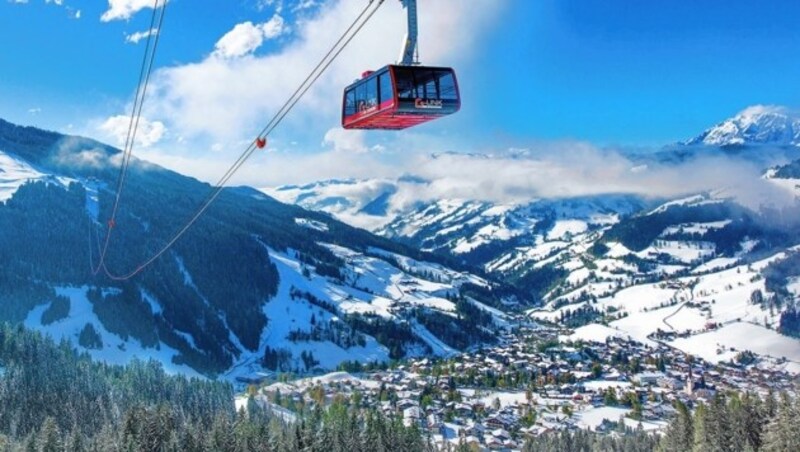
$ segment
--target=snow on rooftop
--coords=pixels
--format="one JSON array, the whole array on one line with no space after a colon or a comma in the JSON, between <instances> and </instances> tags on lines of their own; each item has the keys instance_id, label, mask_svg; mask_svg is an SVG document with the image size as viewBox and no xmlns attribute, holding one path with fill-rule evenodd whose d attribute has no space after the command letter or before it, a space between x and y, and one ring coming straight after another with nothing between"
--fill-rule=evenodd
<instances>
[{"instance_id":1,"label":"snow on rooftop","mask_svg":"<svg viewBox=\"0 0 800 452\"><path fill-rule=\"evenodd\" d=\"M632 383L625 381L601 380L594 381L590 381L582 383L583 387L588 390L597 392L604 391L610 388L620 389L625 390L632 388Z\"/></svg>"}]
</instances>

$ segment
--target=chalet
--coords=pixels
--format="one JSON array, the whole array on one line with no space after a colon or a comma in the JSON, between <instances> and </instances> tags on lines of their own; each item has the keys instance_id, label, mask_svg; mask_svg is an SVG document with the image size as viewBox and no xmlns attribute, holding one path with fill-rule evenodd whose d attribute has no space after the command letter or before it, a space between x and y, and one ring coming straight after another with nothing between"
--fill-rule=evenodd
<instances>
[{"instance_id":1,"label":"chalet","mask_svg":"<svg viewBox=\"0 0 800 452\"><path fill-rule=\"evenodd\" d=\"M672 377L665 377L658 380L658 386L673 391L681 391L686 386L682 381Z\"/></svg>"},{"instance_id":2,"label":"chalet","mask_svg":"<svg viewBox=\"0 0 800 452\"><path fill-rule=\"evenodd\" d=\"M457 415L463 417L471 417L474 413L473 409L470 405L463 403L459 403L454 406L454 410Z\"/></svg>"},{"instance_id":3,"label":"chalet","mask_svg":"<svg viewBox=\"0 0 800 452\"><path fill-rule=\"evenodd\" d=\"M419 407L411 407L403 410L403 419L404 423L408 426L412 425L415 423L419 423L422 418L422 413Z\"/></svg>"},{"instance_id":4,"label":"chalet","mask_svg":"<svg viewBox=\"0 0 800 452\"><path fill-rule=\"evenodd\" d=\"M397 402L397 406L398 410L404 411L405 410L413 407L417 407L419 403L414 400L408 399L402 399Z\"/></svg>"},{"instance_id":5,"label":"chalet","mask_svg":"<svg viewBox=\"0 0 800 452\"><path fill-rule=\"evenodd\" d=\"M643 372L634 375L632 379L636 383L642 385L653 385L657 384L659 380L665 377L665 374L662 372Z\"/></svg>"},{"instance_id":6,"label":"chalet","mask_svg":"<svg viewBox=\"0 0 800 452\"><path fill-rule=\"evenodd\" d=\"M488 427L494 429L511 429L515 423L513 419L506 415L494 415L487 418L485 422Z\"/></svg>"}]
</instances>

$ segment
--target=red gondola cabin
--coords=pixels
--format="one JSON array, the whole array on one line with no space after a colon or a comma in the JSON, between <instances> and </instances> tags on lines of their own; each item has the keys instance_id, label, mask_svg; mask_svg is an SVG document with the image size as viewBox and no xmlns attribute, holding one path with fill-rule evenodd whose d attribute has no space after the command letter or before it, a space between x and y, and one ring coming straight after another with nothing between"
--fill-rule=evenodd
<instances>
[{"instance_id":1,"label":"red gondola cabin","mask_svg":"<svg viewBox=\"0 0 800 452\"><path fill-rule=\"evenodd\" d=\"M375 129L398 130L410 127L457 112L460 108L460 96L455 73L452 68L396 65L389 65L375 72L366 72L360 80L345 88L343 99L342 124L345 129Z\"/></svg>"}]
</instances>

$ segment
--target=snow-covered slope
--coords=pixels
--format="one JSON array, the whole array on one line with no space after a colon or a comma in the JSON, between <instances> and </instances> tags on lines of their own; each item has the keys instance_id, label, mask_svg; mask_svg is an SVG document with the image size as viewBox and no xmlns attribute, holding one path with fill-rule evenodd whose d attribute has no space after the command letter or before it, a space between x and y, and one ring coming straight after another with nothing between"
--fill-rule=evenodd
<instances>
[{"instance_id":1,"label":"snow-covered slope","mask_svg":"<svg viewBox=\"0 0 800 452\"><path fill-rule=\"evenodd\" d=\"M405 356L450 355L459 351L421 325L415 316L417 312L433 311L455 318L458 310L452 298L464 283L486 286L487 282L475 276L451 270L439 264L422 262L380 249L372 249L366 254L336 245L325 244L331 251L346 262L343 280L320 276L313 267L303 263L296 251L281 252L268 250L280 274L281 286L275 298L265 305L264 312L271 321L263 332L258 350L243 353L226 376L241 376L263 369L261 359L266 349L289 353L279 368L306 371L316 368L335 369L342 361L382 362L394 357L389 349L370 335L351 327L348 316L356 315L397 324L409 324L414 340L404 344ZM490 330L508 326L507 315L473 300L476 304L494 313ZM310 365L302 361L303 354L316 362Z\"/></svg>"},{"instance_id":2,"label":"snow-covered slope","mask_svg":"<svg viewBox=\"0 0 800 452\"><path fill-rule=\"evenodd\" d=\"M94 311L93 303L87 297L88 287L56 287L55 292L68 300L69 310L66 317L51 322L43 320L45 313L55 301L39 305L30 312L24 322L26 327L44 332L57 341L66 340L78 345L81 332L89 325L99 337L99 344L87 348L82 346L82 351L87 351L95 359L114 364L126 364L135 358L142 359L150 358L162 363L167 371L194 376L200 375L192 368L183 364L176 364L174 358L179 356L179 352L161 341L156 346L145 346L138 340L109 331Z\"/></svg>"},{"instance_id":3,"label":"snow-covered slope","mask_svg":"<svg viewBox=\"0 0 800 452\"><path fill-rule=\"evenodd\" d=\"M800 118L785 107L757 105L747 108L735 116L707 130L700 135L687 141L686 144L700 144L718 146L753 144L783 145L800 146Z\"/></svg>"},{"instance_id":4,"label":"snow-covered slope","mask_svg":"<svg viewBox=\"0 0 800 452\"><path fill-rule=\"evenodd\" d=\"M22 185L29 182L38 181L45 181L51 183L56 183L62 185L67 185L71 179L64 177L57 177L53 175L43 173L39 171L22 159L6 153L0 149L0 202L4 202L11 198Z\"/></svg>"},{"instance_id":5,"label":"snow-covered slope","mask_svg":"<svg viewBox=\"0 0 800 452\"><path fill-rule=\"evenodd\" d=\"M97 261L118 170L117 150L90 140L21 127L0 121L0 254L5 259L0 269L0 281L12 282L0 286L0 321L21 322L61 338L71 339L98 358L123 362L135 357L160 359L171 370L234 376L261 368L301 371L334 368L343 361L380 361L427 354L445 355L495 340L497 330L510 324L505 314L486 304L497 305L485 280L454 268L453 262L348 226L328 216L281 203L253 189L241 187L224 190L217 203L162 256L126 283L90 271ZM104 267L112 275L137 267L172 237L177 226L194 211L211 188L207 184L134 159Z\"/></svg>"},{"instance_id":6,"label":"snow-covered slope","mask_svg":"<svg viewBox=\"0 0 800 452\"><path fill-rule=\"evenodd\" d=\"M324 211L341 220L373 231L380 235L407 243L427 251L449 252L472 264L493 272L497 267L496 262L515 259L516 264L524 264L531 260L525 258L527 250L549 248L613 224L621 218L639 211L652 203L636 196L614 195L569 198L554 200L535 200L523 203L500 203L463 199L424 200L408 197L418 188L429 183L419 178L406 176L396 180L332 180L301 186L285 186L263 191L286 202L295 203L310 209Z\"/></svg>"},{"instance_id":7,"label":"snow-covered slope","mask_svg":"<svg viewBox=\"0 0 800 452\"><path fill-rule=\"evenodd\" d=\"M769 265L786 257L786 252L782 252L750 264L728 265L726 269L703 274L678 277L659 282L637 284L632 280L587 304L600 311L608 327L596 325L582 327L571 338L603 342L607 336L629 337L645 343L660 341L713 362L732 360L739 352L746 350L779 360L785 358L796 363L800 371L800 340L777 333L782 309L755 302L754 293L764 294L767 300L773 296L765 285L764 274ZM535 318L554 320L551 309L533 310L529 313ZM587 305L562 307L561 311L572 311Z\"/></svg>"},{"instance_id":8,"label":"snow-covered slope","mask_svg":"<svg viewBox=\"0 0 800 452\"><path fill-rule=\"evenodd\" d=\"M457 255L464 255L485 246L513 247L545 241L557 241L571 238L617 222L619 218L640 210L647 202L633 196L608 195L604 196L573 198L554 200L538 200L523 204L501 204L464 200L444 200L426 204L404 215L377 232L383 236L406 240L429 251L448 251ZM475 261L480 266L487 262Z\"/></svg>"}]
</instances>

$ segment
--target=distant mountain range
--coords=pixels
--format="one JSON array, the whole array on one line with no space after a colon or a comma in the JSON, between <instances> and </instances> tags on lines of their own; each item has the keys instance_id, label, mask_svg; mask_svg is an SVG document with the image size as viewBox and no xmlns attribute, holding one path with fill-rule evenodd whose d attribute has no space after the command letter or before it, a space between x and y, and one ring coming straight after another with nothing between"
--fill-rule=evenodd
<instances>
[{"instance_id":1,"label":"distant mountain range","mask_svg":"<svg viewBox=\"0 0 800 452\"><path fill-rule=\"evenodd\" d=\"M412 198L413 193L426 193L423 188L437 182L413 175L405 175L396 179L333 180L263 189L266 193L284 202L295 204L311 210L326 212L347 223L431 252L448 252L467 263L491 270L493 260L501 258L505 252L529 245L539 240L554 240L603 229L633 215L670 200L622 193L549 199L535 199L525 202L500 203L476 199L451 198L434 200ZM652 155L631 156L631 171L637 171L650 165L684 164L693 160L715 156L735 159L763 166L765 171L777 161L785 164L769 172L776 184L792 192L791 184L782 183L776 179L794 175L793 169L799 164L789 162L794 158L800 159L800 147L794 145L800 129L800 119L790 116L786 108L754 106L696 137L683 143L668 146ZM524 159L532 157L523 153L514 155L514 159ZM473 156L489 160L494 156Z\"/></svg>"},{"instance_id":2,"label":"distant mountain range","mask_svg":"<svg viewBox=\"0 0 800 452\"><path fill-rule=\"evenodd\" d=\"M764 338L796 334L783 315L798 307L800 268L791 260L800 241L800 203L747 208L721 189L669 198L617 193L497 202L478 199L413 197L437 181L411 174L392 179L334 180L257 191L247 187L228 188L203 218L169 252L132 281L116 282L88 270L105 227L116 179L119 150L88 139L17 126L0 120L0 273L0 320L18 322L76 343L96 357L113 362L149 355L177 371L234 377L265 369L303 372L333 368L346 361L381 361L408 356L451 354L494 341L499 330L513 326L521 314L574 327L601 322L642 340L663 324L636 317L655 308L659 313L688 300L682 291L698 277L712 285L716 274L730 283L694 295L700 301L724 300L706 315L699 304L686 308L688 326L702 329L703 319L751 322ZM164 244L208 194L211 186L145 162L134 161L111 245L107 266L114 271L130 270ZM764 166L762 181L788 197L800 197L799 160L789 161L797 147L786 142L785 122L763 120L760 132L742 132L744 141L718 146L695 140L662 150L651 162L691 161L699 155L719 153ZM763 294L756 305L746 301L756 289ZM725 307L744 311L735 319ZM680 160L663 160L670 151ZM650 165L631 159L631 165Z\"/></svg>"}]
</instances>

